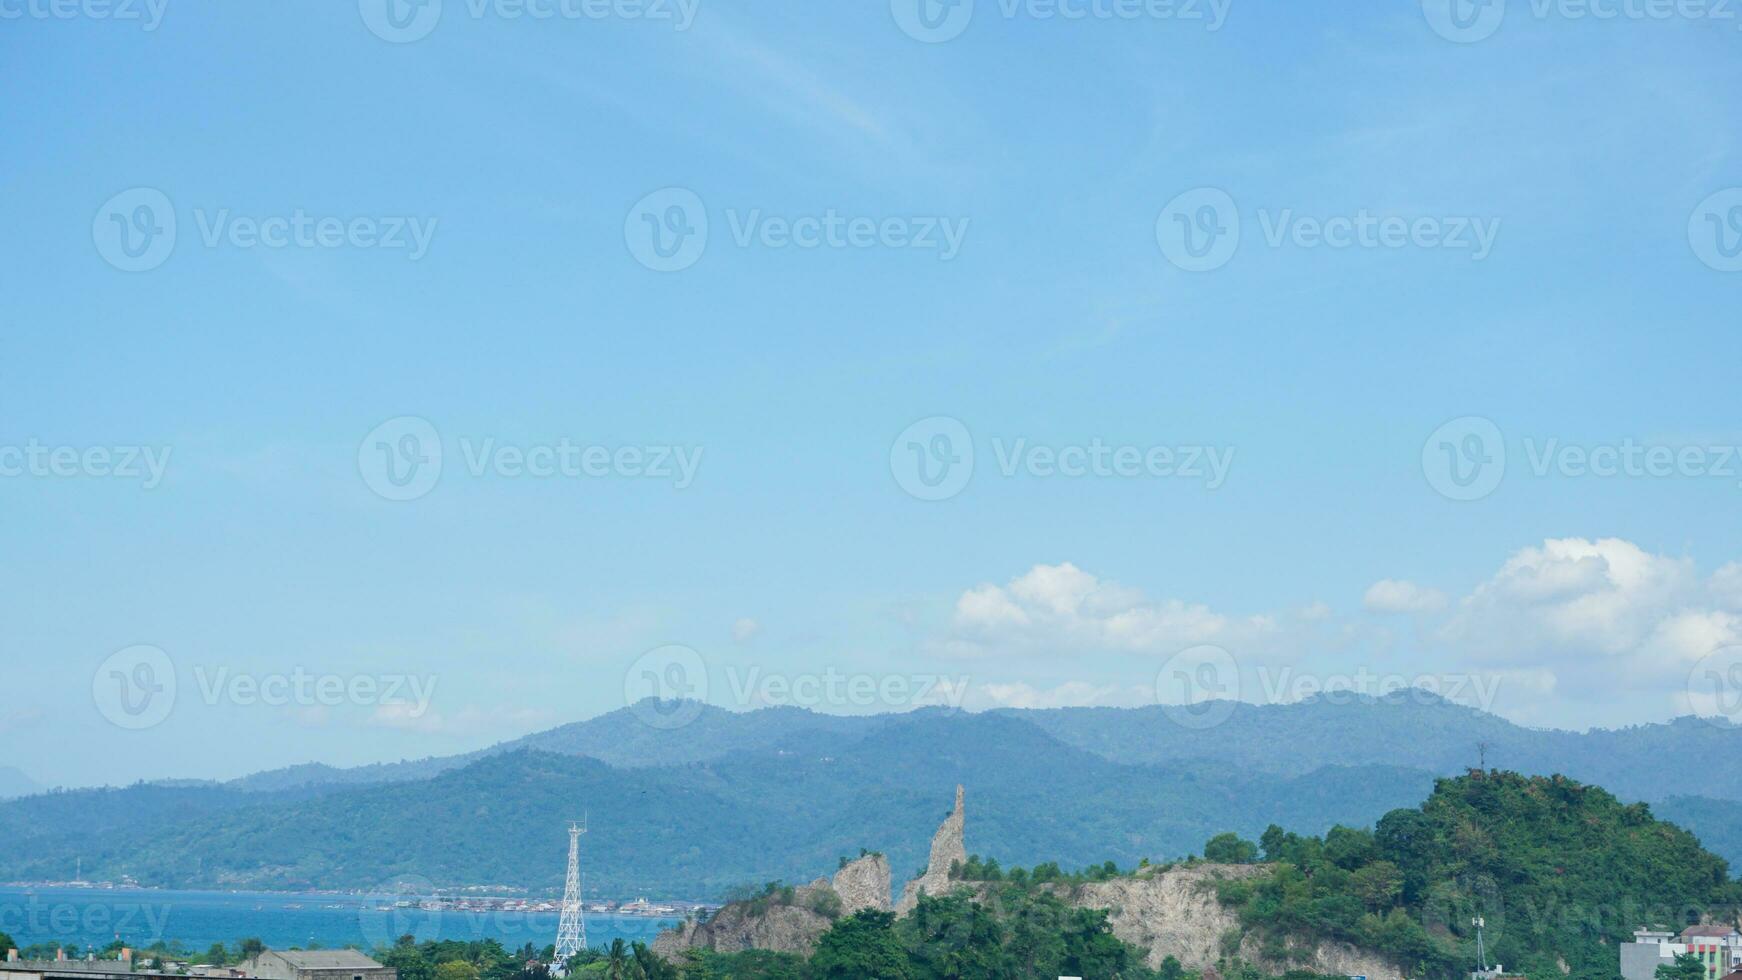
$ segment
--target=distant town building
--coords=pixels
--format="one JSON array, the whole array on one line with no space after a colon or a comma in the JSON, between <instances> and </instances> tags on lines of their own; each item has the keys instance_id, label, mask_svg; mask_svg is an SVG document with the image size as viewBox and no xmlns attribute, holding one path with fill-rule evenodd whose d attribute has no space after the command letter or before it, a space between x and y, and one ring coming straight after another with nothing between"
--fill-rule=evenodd
<instances>
[{"instance_id":1,"label":"distant town building","mask_svg":"<svg viewBox=\"0 0 1742 980\"><path fill-rule=\"evenodd\" d=\"M57 958L53 960L22 960L17 949L8 949L4 961L0 963L0 980L137 980L138 975L133 973L132 951L124 948L117 959L88 959L84 960L66 959L64 951L57 951Z\"/></svg>"},{"instance_id":2,"label":"distant town building","mask_svg":"<svg viewBox=\"0 0 1742 980\"><path fill-rule=\"evenodd\" d=\"M265 980L397 980L397 970L383 965L357 950L340 950L286 951L268 950L244 962L239 968L244 975Z\"/></svg>"},{"instance_id":3,"label":"distant town building","mask_svg":"<svg viewBox=\"0 0 1742 980\"><path fill-rule=\"evenodd\" d=\"M1686 928L1679 934L1656 930L1636 930L1634 942L1619 944L1621 974L1624 980L1654 980L1658 966L1671 964L1678 955L1691 954L1699 958L1706 969L1708 980L1728 980L1728 975L1742 969L1742 931L1728 925L1697 925Z\"/></svg>"}]
</instances>

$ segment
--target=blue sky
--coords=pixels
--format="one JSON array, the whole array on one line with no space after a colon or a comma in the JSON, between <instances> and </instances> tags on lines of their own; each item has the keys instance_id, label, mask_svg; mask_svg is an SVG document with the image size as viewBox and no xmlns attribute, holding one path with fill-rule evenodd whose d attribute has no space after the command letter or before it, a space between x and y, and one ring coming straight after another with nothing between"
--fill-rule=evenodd
<instances>
[{"instance_id":1,"label":"blue sky","mask_svg":"<svg viewBox=\"0 0 1742 980\"><path fill-rule=\"evenodd\" d=\"M378 35L379 0L311 6L166 2L157 23L7 0L0 41L8 187L0 213L0 468L0 604L4 758L44 782L78 784L163 776L226 776L310 759L345 764L449 753L622 706L665 644L693 649L711 700L735 708L784 698L767 678L965 679L966 705L1152 702L1179 664L1223 670L1211 692L1282 701L1343 677L1474 679L1478 703L1529 725L1617 725L1730 706L1735 692L1696 681L1742 637L1742 479L1735 397L1742 192L1742 33L1732 16L1597 19L1511 0L1487 37L1451 41L1419 4L1347 9L1233 0L1219 29L1178 15L1049 17L1049 7L980 0L957 36L927 44L899 28L903 4L698 4L686 30L639 7L534 19L510 5L448 0L425 37L403 43ZM686 486L614 457L604 474L536 478L466 465L483 448L563 444L700 452ZM1220 484L1174 472L1072 477L999 464L1020 445L1232 453ZM384 500L358 462L378 425L410 416L440 444L441 480L413 500ZM942 416L973 446L972 476L948 499L920 500L903 488L904 429ZM1170 259L1173 202L1205 187L1225 193L1240 244L1216 269ZM1438 493L1422 459L1498 432L1505 477L1479 500ZM137 675L141 644L176 676L173 710L143 728L116 724L106 687ZM30 447L168 451L160 481L31 467ZM1531 465L1553 446L1697 449L1701 463L1601 477L1564 460ZM705 246L676 271L655 271L635 231L671 217L669 188L708 226ZM172 249L133 272L111 237L146 199L175 220ZM1403 245L1324 246L1313 231L1340 218L1402 221L1422 230ZM877 228L869 245L792 246L782 229L831 216ZM263 704L229 682L326 677L349 693ZM250 222L343 226L337 241L253 242ZM797 696L819 710L900 710L921 697L857 698ZM420 703L382 694L397 677L434 683Z\"/></svg>"}]
</instances>

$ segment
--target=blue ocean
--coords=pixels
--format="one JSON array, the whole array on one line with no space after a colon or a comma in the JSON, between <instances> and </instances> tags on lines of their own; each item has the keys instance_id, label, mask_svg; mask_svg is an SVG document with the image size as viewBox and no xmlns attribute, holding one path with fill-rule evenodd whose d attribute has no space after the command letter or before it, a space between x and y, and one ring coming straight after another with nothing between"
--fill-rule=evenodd
<instances>
[{"instance_id":1,"label":"blue ocean","mask_svg":"<svg viewBox=\"0 0 1742 980\"><path fill-rule=\"evenodd\" d=\"M513 950L529 942L541 948L555 940L557 912L431 910L397 907L392 898L353 895L0 886L0 929L22 946L48 942L103 947L117 938L134 947L177 942L200 953L218 941L232 946L245 937L259 937L269 948L357 946L369 949L410 933L418 939L497 940ZM659 930L675 924L671 919L589 913L586 918L589 945L603 945L615 938L650 943Z\"/></svg>"}]
</instances>

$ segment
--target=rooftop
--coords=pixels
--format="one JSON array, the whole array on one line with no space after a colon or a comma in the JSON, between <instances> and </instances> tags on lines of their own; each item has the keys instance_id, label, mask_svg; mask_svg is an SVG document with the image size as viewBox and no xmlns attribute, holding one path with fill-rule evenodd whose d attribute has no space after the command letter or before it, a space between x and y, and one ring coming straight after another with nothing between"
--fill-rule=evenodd
<instances>
[{"instance_id":1,"label":"rooftop","mask_svg":"<svg viewBox=\"0 0 1742 980\"><path fill-rule=\"evenodd\" d=\"M294 968L315 970L330 969L378 969L381 964L357 950L341 949L337 950L272 950L261 955L279 957Z\"/></svg>"}]
</instances>

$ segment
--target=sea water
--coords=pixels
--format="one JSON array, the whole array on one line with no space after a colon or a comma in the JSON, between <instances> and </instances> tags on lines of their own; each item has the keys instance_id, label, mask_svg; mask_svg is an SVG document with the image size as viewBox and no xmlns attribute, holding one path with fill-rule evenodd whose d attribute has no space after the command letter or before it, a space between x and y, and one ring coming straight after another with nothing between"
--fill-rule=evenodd
<instances>
[{"instance_id":1,"label":"sea water","mask_svg":"<svg viewBox=\"0 0 1742 980\"><path fill-rule=\"evenodd\" d=\"M410 934L418 940L498 940L511 951L530 943L541 949L555 940L558 912L430 910L397 906L404 897L262 892L0 886L0 929L22 946L48 942L100 948L116 940L138 949L158 942L177 943L198 954L219 941L233 947L243 938L259 938L268 948L357 946L366 949L392 944L399 936ZM585 916L589 945L604 945L617 938L650 943L659 930L675 924L671 919L590 913Z\"/></svg>"}]
</instances>

